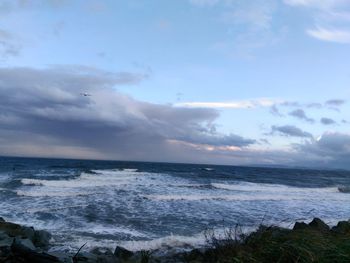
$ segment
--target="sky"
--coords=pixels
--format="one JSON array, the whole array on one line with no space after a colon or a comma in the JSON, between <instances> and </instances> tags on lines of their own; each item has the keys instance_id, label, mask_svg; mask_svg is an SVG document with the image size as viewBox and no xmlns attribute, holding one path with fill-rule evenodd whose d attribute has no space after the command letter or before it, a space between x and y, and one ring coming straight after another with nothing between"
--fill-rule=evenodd
<instances>
[{"instance_id":1,"label":"sky","mask_svg":"<svg viewBox=\"0 0 350 263\"><path fill-rule=\"evenodd\" d=\"M20 156L198 163L241 165L274 165L306 167L350 169L350 0L153 0L0 0L0 155Z\"/></svg>"}]
</instances>

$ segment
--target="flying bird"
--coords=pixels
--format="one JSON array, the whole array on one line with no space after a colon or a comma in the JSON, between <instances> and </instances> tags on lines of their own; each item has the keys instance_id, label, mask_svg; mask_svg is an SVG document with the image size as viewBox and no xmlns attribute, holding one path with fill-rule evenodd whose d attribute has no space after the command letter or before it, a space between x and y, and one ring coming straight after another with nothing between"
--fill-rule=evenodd
<instances>
[{"instance_id":1,"label":"flying bird","mask_svg":"<svg viewBox=\"0 0 350 263\"><path fill-rule=\"evenodd\" d=\"M91 94L85 93L80 93L81 96L87 97L91 96Z\"/></svg>"}]
</instances>

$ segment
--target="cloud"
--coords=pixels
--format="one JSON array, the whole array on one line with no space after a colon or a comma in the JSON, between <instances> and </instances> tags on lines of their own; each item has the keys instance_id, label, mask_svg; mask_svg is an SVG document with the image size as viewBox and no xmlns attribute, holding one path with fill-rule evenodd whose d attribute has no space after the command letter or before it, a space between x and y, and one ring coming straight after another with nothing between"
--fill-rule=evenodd
<instances>
[{"instance_id":1,"label":"cloud","mask_svg":"<svg viewBox=\"0 0 350 263\"><path fill-rule=\"evenodd\" d=\"M21 47L16 39L10 32L3 30L0 29L0 56L4 59L5 59L12 56L18 56L20 52L21 48Z\"/></svg>"},{"instance_id":2,"label":"cloud","mask_svg":"<svg viewBox=\"0 0 350 263\"><path fill-rule=\"evenodd\" d=\"M350 43L350 30L334 29L329 29L318 27L319 28L307 30L307 33L311 36L318 39L326 41L348 44Z\"/></svg>"},{"instance_id":3,"label":"cloud","mask_svg":"<svg viewBox=\"0 0 350 263\"><path fill-rule=\"evenodd\" d=\"M320 120L322 124L327 125L331 125L336 124L336 121L330 118L328 118L322 117L324 118L320 118L322 119Z\"/></svg>"},{"instance_id":4,"label":"cloud","mask_svg":"<svg viewBox=\"0 0 350 263\"><path fill-rule=\"evenodd\" d=\"M313 119L308 117L303 109L298 109L291 111L289 114L289 115L297 118L308 122L310 123L314 123L316 121Z\"/></svg>"},{"instance_id":5,"label":"cloud","mask_svg":"<svg viewBox=\"0 0 350 263\"><path fill-rule=\"evenodd\" d=\"M314 23L313 27L306 30L306 33L310 36L319 40L337 43L346 44L350 44L350 13L348 10L350 9L350 5L348 0L326 0L322 1L312 0L283 0L286 4L297 7L303 7L309 9Z\"/></svg>"},{"instance_id":6,"label":"cloud","mask_svg":"<svg viewBox=\"0 0 350 263\"><path fill-rule=\"evenodd\" d=\"M215 120L218 116L218 112L213 109L193 109L154 104L136 100L119 92L115 88L120 85L131 85L137 83L148 77L141 73L130 73L126 72L114 73L106 72L89 67L73 66L57 66L47 69L19 68L0 68L0 135L2 148L0 154L16 155L23 154L35 156L45 153L48 155L53 154L64 157L89 157L113 159L150 160L183 160L180 150L179 143L194 144L200 147L230 147L243 148L254 144L255 140L246 138L233 134L222 134L216 131ZM81 93L88 93L92 96L82 96ZM178 143L174 149L174 141Z\"/></svg>"},{"instance_id":7,"label":"cloud","mask_svg":"<svg viewBox=\"0 0 350 263\"><path fill-rule=\"evenodd\" d=\"M312 158L318 161L320 167L329 166L348 169L350 168L349 164L350 152L350 135L348 134L342 133L326 132L316 140L311 141L304 144L298 145L296 146L296 150L307 158Z\"/></svg>"},{"instance_id":8,"label":"cloud","mask_svg":"<svg viewBox=\"0 0 350 263\"><path fill-rule=\"evenodd\" d=\"M286 125L284 126L272 126L271 129L271 134L279 133L280 134L285 136L294 137L309 138L313 138L313 135L310 133L303 131L299 128L291 125Z\"/></svg>"},{"instance_id":9,"label":"cloud","mask_svg":"<svg viewBox=\"0 0 350 263\"><path fill-rule=\"evenodd\" d=\"M175 104L175 106L183 107L196 108L216 108L221 109L219 108L236 109L251 109L261 107L270 107L274 105L280 101L276 99L262 98L258 98L260 99L244 100L239 101L223 102L184 102Z\"/></svg>"},{"instance_id":10,"label":"cloud","mask_svg":"<svg viewBox=\"0 0 350 263\"><path fill-rule=\"evenodd\" d=\"M325 102L325 105L330 106L341 106L346 103L346 101L341 99L331 99L333 100L329 100Z\"/></svg>"}]
</instances>

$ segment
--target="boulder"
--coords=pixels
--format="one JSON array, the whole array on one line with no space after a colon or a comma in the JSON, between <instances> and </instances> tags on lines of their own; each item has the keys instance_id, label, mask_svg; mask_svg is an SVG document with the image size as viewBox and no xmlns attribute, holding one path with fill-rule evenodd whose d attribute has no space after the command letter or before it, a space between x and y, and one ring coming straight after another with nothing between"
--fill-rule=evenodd
<instances>
[{"instance_id":1,"label":"boulder","mask_svg":"<svg viewBox=\"0 0 350 263\"><path fill-rule=\"evenodd\" d=\"M11 246L11 251L14 257L18 262L35 263L61 263L61 262L57 257L44 253L40 253L30 249L22 244L17 242L14 242Z\"/></svg>"},{"instance_id":2,"label":"boulder","mask_svg":"<svg viewBox=\"0 0 350 263\"><path fill-rule=\"evenodd\" d=\"M14 240L14 238L13 237L9 237L6 233L2 232L0 232L0 247L10 247Z\"/></svg>"},{"instance_id":3,"label":"boulder","mask_svg":"<svg viewBox=\"0 0 350 263\"><path fill-rule=\"evenodd\" d=\"M35 234L34 228L30 227L22 226L18 224L2 221L0 221L0 231L5 232L8 236L13 237L17 237L28 238L32 240L33 242L34 236L34 232Z\"/></svg>"},{"instance_id":4,"label":"boulder","mask_svg":"<svg viewBox=\"0 0 350 263\"><path fill-rule=\"evenodd\" d=\"M51 238L51 234L49 232L42 230L36 230L34 233L34 238L33 242L35 245L36 246L42 248L47 248L49 246L49 242Z\"/></svg>"},{"instance_id":5,"label":"boulder","mask_svg":"<svg viewBox=\"0 0 350 263\"><path fill-rule=\"evenodd\" d=\"M15 238L14 241L14 243L22 246L27 248L31 250L36 250L36 248L30 239L26 238Z\"/></svg>"},{"instance_id":6,"label":"boulder","mask_svg":"<svg viewBox=\"0 0 350 263\"><path fill-rule=\"evenodd\" d=\"M330 227L320 219L318 218L314 218L309 224L310 227L319 231L326 232L330 230Z\"/></svg>"},{"instance_id":7,"label":"boulder","mask_svg":"<svg viewBox=\"0 0 350 263\"><path fill-rule=\"evenodd\" d=\"M89 252L97 256L98 260L98 262L103 263L114 263L118 262L116 257L111 250L103 248L95 248Z\"/></svg>"},{"instance_id":8,"label":"boulder","mask_svg":"<svg viewBox=\"0 0 350 263\"><path fill-rule=\"evenodd\" d=\"M335 225L332 229L332 231L343 234L349 233L350 235L350 222L348 221L341 221L339 222L338 223L336 227Z\"/></svg>"},{"instance_id":9,"label":"boulder","mask_svg":"<svg viewBox=\"0 0 350 263\"><path fill-rule=\"evenodd\" d=\"M310 226L304 222L296 222L294 225L293 230L301 230L309 228Z\"/></svg>"},{"instance_id":10,"label":"boulder","mask_svg":"<svg viewBox=\"0 0 350 263\"><path fill-rule=\"evenodd\" d=\"M126 249L122 247L118 246L117 246L114 252L115 257L120 260L126 260L132 257L134 254L133 252Z\"/></svg>"}]
</instances>

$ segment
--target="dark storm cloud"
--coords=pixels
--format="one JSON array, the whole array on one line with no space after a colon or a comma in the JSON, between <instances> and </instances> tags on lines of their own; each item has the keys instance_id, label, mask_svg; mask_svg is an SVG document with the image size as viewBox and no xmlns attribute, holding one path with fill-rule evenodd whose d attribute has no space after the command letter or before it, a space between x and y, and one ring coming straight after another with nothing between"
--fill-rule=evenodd
<instances>
[{"instance_id":1,"label":"dark storm cloud","mask_svg":"<svg viewBox=\"0 0 350 263\"><path fill-rule=\"evenodd\" d=\"M349 163L350 157L350 135L342 133L329 133L324 133L321 137L316 140L311 141L301 145L296 146L297 151L306 158L313 158L319 162L319 165L337 168L342 168L349 169L350 167Z\"/></svg>"},{"instance_id":2,"label":"dark storm cloud","mask_svg":"<svg viewBox=\"0 0 350 263\"><path fill-rule=\"evenodd\" d=\"M276 133L286 136L296 137L309 138L313 138L313 135L310 133L303 131L299 128L291 125L286 125L284 126L272 126L271 129L271 134L275 134Z\"/></svg>"},{"instance_id":3,"label":"dark storm cloud","mask_svg":"<svg viewBox=\"0 0 350 263\"><path fill-rule=\"evenodd\" d=\"M33 149L32 155L37 154L38 145L48 148L69 147L74 157L74 146L78 149L88 149L103 158L120 158L143 159L154 157L165 157L169 152L170 142L177 142L215 146L229 146L244 147L255 143L255 140L248 139L233 134L225 135L216 132L214 121L218 116L218 111L211 109L195 109L181 108L138 101L117 91L114 86L136 84L148 76L144 74L120 73L113 74L87 67L70 66L57 66L47 69L15 68L0 68L0 135L2 142L2 154L11 152L11 144L19 153L22 147L27 152Z\"/></svg>"},{"instance_id":4,"label":"dark storm cloud","mask_svg":"<svg viewBox=\"0 0 350 263\"><path fill-rule=\"evenodd\" d=\"M298 109L291 111L289 114L289 115L299 119L302 120L312 123L316 122L314 120L314 119L308 117L303 109Z\"/></svg>"},{"instance_id":5,"label":"dark storm cloud","mask_svg":"<svg viewBox=\"0 0 350 263\"><path fill-rule=\"evenodd\" d=\"M336 124L336 121L330 118L322 117L324 118L321 118L320 122L325 125L331 125Z\"/></svg>"}]
</instances>

